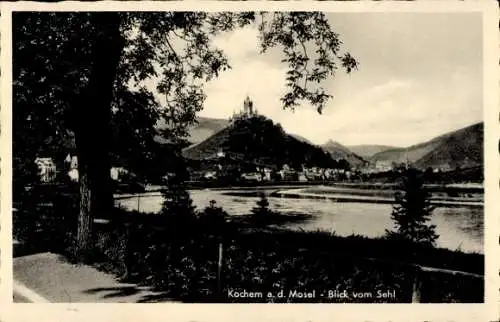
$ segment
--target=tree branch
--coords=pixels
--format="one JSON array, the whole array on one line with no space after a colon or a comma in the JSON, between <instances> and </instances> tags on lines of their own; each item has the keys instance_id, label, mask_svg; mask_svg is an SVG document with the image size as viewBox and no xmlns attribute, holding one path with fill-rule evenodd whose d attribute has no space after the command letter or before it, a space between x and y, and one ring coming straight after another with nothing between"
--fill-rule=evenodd
<instances>
[{"instance_id":1,"label":"tree branch","mask_svg":"<svg viewBox=\"0 0 500 322\"><path fill-rule=\"evenodd\" d=\"M309 58L307 54L307 51L304 43L302 39L301 40L299 36L297 33L298 40L301 45L303 49L304 55L306 59L303 69L304 73L305 71L304 83L303 88L304 86L304 91L307 87L308 78L310 75L308 70L307 70Z\"/></svg>"},{"instance_id":2,"label":"tree branch","mask_svg":"<svg viewBox=\"0 0 500 322\"><path fill-rule=\"evenodd\" d=\"M176 59L181 66L181 67L183 71L183 65L181 60L179 56L176 52L172 45L171 44L168 39L168 35L165 39L165 40L171 51L174 55Z\"/></svg>"}]
</instances>

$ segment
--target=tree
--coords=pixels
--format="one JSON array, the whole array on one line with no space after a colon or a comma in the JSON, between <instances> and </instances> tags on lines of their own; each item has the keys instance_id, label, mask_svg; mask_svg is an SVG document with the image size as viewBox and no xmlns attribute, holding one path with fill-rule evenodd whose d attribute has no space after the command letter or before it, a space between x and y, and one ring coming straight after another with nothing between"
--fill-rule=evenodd
<instances>
[{"instance_id":1,"label":"tree","mask_svg":"<svg viewBox=\"0 0 500 322\"><path fill-rule=\"evenodd\" d=\"M426 182L430 182L434 180L434 171L432 167L427 167L424 172L424 178Z\"/></svg>"},{"instance_id":2,"label":"tree","mask_svg":"<svg viewBox=\"0 0 500 322\"><path fill-rule=\"evenodd\" d=\"M391 217L395 225L395 230L392 231L386 230L387 237L407 241L413 244L435 245L435 242L439 236L435 232L436 226L428 223L432 214L434 208L430 203L430 199L429 194L423 185L423 180L422 176L418 170L410 168L404 171L401 179L401 190L395 194L395 202Z\"/></svg>"},{"instance_id":3,"label":"tree","mask_svg":"<svg viewBox=\"0 0 500 322\"><path fill-rule=\"evenodd\" d=\"M74 135L79 164L80 184L80 209L77 233L77 245L80 253L84 253L90 246L93 217L106 216L113 204L110 181L111 126L116 112L128 109L128 104L122 100L129 93L136 98L142 98L142 113L147 113L153 118L165 118L168 127L162 133L174 145L187 136L187 127L195 121L195 115L203 107L204 95L202 88L204 83L230 67L224 53L212 45L211 39L218 34L254 23L258 25L263 53L274 47L280 47L284 55L282 62L288 65L286 84L288 90L281 99L284 107L294 109L303 101L308 101L321 113L330 96L321 85L322 81L334 75L339 66L349 72L357 67L357 61L348 53L343 53L338 35L332 31L324 12L261 12L221 13L194 12L60 13L28 12L13 14L14 54L14 127L18 129L15 140L20 139L18 132L27 133L26 116L30 115L39 138L36 146L46 146L47 141L62 142L61 136L69 132ZM148 80L156 81L156 91L166 98L161 105L152 95L153 89L144 83ZM147 135L154 135L151 127L143 124L138 127L148 128Z\"/></svg>"},{"instance_id":4,"label":"tree","mask_svg":"<svg viewBox=\"0 0 500 322\"><path fill-rule=\"evenodd\" d=\"M258 226L263 226L270 221L275 214L269 207L269 202L265 194L261 193L259 198L260 198L256 203L256 207L252 208L251 213L251 221Z\"/></svg>"},{"instance_id":5,"label":"tree","mask_svg":"<svg viewBox=\"0 0 500 322\"><path fill-rule=\"evenodd\" d=\"M347 171L350 170L350 166L349 162L345 159L341 159L339 160L338 161L338 166L339 168Z\"/></svg>"},{"instance_id":6,"label":"tree","mask_svg":"<svg viewBox=\"0 0 500 322\"><path fill-rule=\"evenodd\" d=\"M173 173L166 180L162 193L164 198L163 204L161 212L166 216L171 218L167 218L167 222L176 223L183 226L188 226L189 221L195 218L195 209L186 188L186 182L188 177L187 168L184 160L181 155L181 151L178 150L173 156L173 160L171 160Z\"/></svg>"}]
</instances>

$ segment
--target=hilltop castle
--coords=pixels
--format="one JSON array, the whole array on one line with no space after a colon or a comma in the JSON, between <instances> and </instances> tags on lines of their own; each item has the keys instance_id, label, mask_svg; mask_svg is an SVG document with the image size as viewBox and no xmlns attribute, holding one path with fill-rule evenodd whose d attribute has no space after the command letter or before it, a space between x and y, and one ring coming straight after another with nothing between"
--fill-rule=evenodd
<instances>
[{"instance_id":1,"label":"hilltop castle","mask_svg":"<svg viewBox=\"0 0 500 322\"><path fill-rule=\"evenodd\" d=\"M254 108L253 101L249 98L248 94L246 98L244 101L243 105L243 109L239 112L233 112L233 115L230 120L232 121L238 119L246 119L258 115L257 109Z\"/></svg>"}]
</instances>

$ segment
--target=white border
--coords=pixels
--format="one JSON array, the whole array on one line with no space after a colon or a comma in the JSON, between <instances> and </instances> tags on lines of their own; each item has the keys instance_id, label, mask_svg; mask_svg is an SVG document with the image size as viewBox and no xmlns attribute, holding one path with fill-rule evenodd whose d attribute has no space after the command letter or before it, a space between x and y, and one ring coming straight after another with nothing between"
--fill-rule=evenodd
<instances>
[{"instance_id":1,"label":"white border","mask_svg":"<svg viewBox=\"0 0 500 322\"><path fill-rule=\"evenodd\" d=\"M2 72L1 87L1 179L1 232L0 237L1 253L0 320L5 321L81 321L91 319L110 321L136 320L151 321L232 321L303 320L307 321L324 320L359 321L365 320L446 321L493 321L499 319L499 275L498 248L500 220L499 184L500 176L499 139L500 135L498 87L499 83L498 6L497 1L446 2L440 1L426 2L313 2L309 1L263 2L212 1L160 2L119 2L106 1L93 3L73 2L51 3L20 2L1 4L1 68ZM282 11L292 10L307 11L316 10L336 12L468 12L475 11L483 13L483 40L484 66L483 73L484 103L485 189L485 253L486 261L485 292L486 302L482 304L338 304L249 304L242 305L208 304L12 304L12 278L11 161L11 56L11 14L12 10L21 11L39 10L44 11L125 11L129 10L154 11L164 10L245 11L275 10Z\"/></svg>"}]
</instances>

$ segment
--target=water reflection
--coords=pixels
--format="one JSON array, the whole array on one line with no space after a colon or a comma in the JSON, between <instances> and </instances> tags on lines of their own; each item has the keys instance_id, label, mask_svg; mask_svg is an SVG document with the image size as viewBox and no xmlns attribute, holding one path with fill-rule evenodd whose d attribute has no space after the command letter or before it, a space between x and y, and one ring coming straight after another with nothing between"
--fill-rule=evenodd
<instances>
[{"instance_id":1,"label":"water reflection","mask_svg":"<svg viewBox=\"0 0 500 322\"><path fill-rule=\"evenodd\" d=\"M391 229L393 225L390 216L392 208L390 204L356 203L352 202L342 203L324 199L292 199L281 197L269 197L270 207L283 213L289 214L296 213L308 214L312 217L305 221L289 223L285 226L290 229L318 230L333 231L338 235L344 236L354 234L359 234L371 237L375 237L383 235L386 229ZM435 209L431 222L437 226L436 230L440 237L437 242L438 246L453 249L461 249L462 251L483 253L483 208L456 207L450 208L440 207ZM230 215L244 215L249 213L259 198L254 196L245 197L228 195L223 191L211 190L191 190L191 195L194 205L200 209L206 207L211 200L216 200L218 205L223 207ZM158 212L161 208L162 199L160 195L152 196L119 200L119 203L129 209L135 209L139 206L140 210L146 212Z\"/></svg>"}]
</instances>

